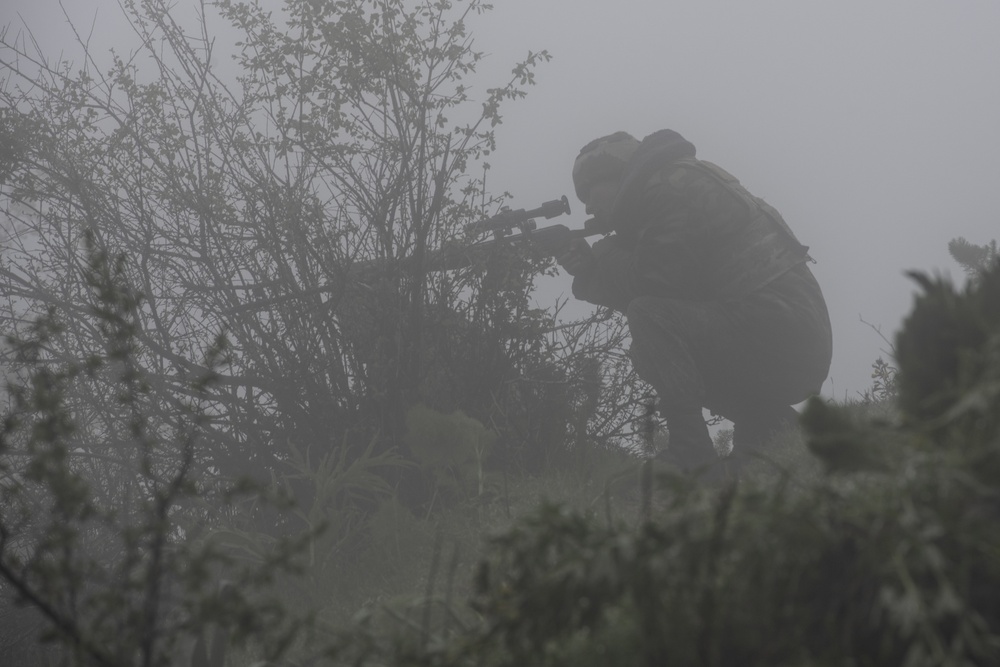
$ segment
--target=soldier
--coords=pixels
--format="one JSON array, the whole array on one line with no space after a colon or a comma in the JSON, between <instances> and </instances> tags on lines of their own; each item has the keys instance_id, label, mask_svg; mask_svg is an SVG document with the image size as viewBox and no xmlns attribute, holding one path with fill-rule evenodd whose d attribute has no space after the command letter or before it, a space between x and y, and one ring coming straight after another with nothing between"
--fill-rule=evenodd
<instances>
[{"instance_id":1,"label":"soldier","mask_svg":"<svg viewBox=\"0 0 1000 667\"><path fill-rule=\"evenodd\" d=\"M811 258L775 209L746 190L733 176L714 164L695 158L695 146L673 130L660 130L640 141L622 131L590 142L581 151L572 168L576 194L609 235L591 245L580 238L556 260L573 278L575 297L625 313L633 342L630 353L637 374L655 387L669 434L667 451L660 455L689 472L715 461L715 451L702 411L703 407L734 422L734 456L737 463L775 431L797 420L793 405L818 392L827 375L832 355L831 325L823 295L807 264Z\"/></svg>"}]
</instances>

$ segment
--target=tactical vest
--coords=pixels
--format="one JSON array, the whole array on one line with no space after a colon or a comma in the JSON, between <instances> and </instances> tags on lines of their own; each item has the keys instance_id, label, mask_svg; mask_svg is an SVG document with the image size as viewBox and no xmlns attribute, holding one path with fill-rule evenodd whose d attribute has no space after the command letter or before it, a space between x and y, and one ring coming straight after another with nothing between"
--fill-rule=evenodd
<instances>
[{"instance_id":1,"label":"tactical vest","mask_svg":"<svg viewBox=\"0 0 1000 667\"><path fill-rule=\"evenodd\" d=\"M686 157L674 161L672 165L694 169L709 176L746 206L745 225L722 246L713 251L712 291L717 297L726 298L744 296L768 284L798 264L809 261L808 248L799 242L778 211L760 198L753 195L731 174L713 163Z\"/></svg>"}]
</instances>

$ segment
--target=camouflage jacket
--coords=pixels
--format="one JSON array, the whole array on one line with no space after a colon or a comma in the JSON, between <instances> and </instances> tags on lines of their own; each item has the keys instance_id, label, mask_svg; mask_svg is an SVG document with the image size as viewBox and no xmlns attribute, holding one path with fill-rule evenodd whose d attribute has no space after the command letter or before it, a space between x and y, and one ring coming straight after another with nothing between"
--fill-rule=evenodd
<instances>
[{"instance_id":1,"label":"camouflage jacket","mask_svg":"<svg viewBox=\"0 0 1000 667\"><path fill-rule=\"evenodd\" d=\"M757 291L809 260L806 247L799 243L778 212L767 203L749 193L735 178L716 165L694 158L694 147L674 132L662 131L645 138L622 177L611 220L614 233L594 244L597 268L574 279L573 290L575 297L624 312L634 297L649 295L695 300L737 300ZM813 296L826 311L817 285ZM798 276L810 273L805 266L791 273Z\"/></svg>"}]
</instances>

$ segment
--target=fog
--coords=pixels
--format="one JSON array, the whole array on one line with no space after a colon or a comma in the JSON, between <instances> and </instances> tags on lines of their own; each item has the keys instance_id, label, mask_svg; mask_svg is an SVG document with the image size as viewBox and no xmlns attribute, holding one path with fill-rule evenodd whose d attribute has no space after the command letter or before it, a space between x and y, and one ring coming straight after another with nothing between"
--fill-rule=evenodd
<instances>
[{"instance_id":1,"label":"fog","mask_svg":"<svg viewBox=\"0 0 1000 667\"><path fill-rule=\"evenodd\" d=\"M494 14L488 35L516 36L523 48L549 49L554 59L539 72L535 91L505 115L492 179L522 199L532 201L572 190L569 169L578 150L588 139L621 129L640 137L663 127L676 129L697 145L700 157L720 164L779 209L816 260L813 270L825 291L834 329L834 360L824 394L851 398L870 384L870 363L888 347L868 322L890 338L910 308L914 285L903 273L913 269L948 272L958 281L965 277L947 253L947 242L958 235L978 244L1000 236L1000 44L1000 3L988 2L734 2L596 2L504 0ZM505 46L491 51L516 54L518 50Z\"/></svg>"},{"instance_id":2,"label":"fog","mask_svg":"<svg viewBox=\"0 0 1000 667\"><path fill-rule=\"evenodd\" d=\"M541 66L527 98L507 105L503 124L497 128L498 150L490 159L488 188L512 193L514 207L530 207L573 191L569 170L580 146L597 136L623 129L640 138L665 126L679 131L697 146L699 155L733 172L751 191L777 207L816 260L813 269L826 295L835 331L834 363L823 394L851 399L870 385L870 364L888 349L887 342L910 307L914 284L903 273L913 269L949 273L959 282L964 275L947 253L948 240L960 236L979 244L1000 236L1000 39L1000 3L984 0L955 3L913 1L803 3L799 0L761 0L754 2L682 2L567 0L497 0L495 10L469 20L469 28L488 59L471 81L481 92L506 80L514 63L532 50L548 50L554 59ZM56 0L4 0L0 8L0 25L29 26L47 54L54 55L72 39ZM123 33L117 1L75 0L66 7L96 52L103 52ZM545 282L538 299L545 304L570 291L568 276ZM585 218L575 199L571 227ZM189 0L179 0L177 8L190 11Z\"/></svg>"}]
</instances>

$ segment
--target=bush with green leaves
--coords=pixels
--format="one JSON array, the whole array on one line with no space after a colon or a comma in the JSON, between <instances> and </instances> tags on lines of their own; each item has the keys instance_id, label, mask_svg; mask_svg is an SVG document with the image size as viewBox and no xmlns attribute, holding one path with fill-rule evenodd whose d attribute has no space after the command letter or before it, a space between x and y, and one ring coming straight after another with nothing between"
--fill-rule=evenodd
<instances>
[{"instance_id":1,"label":"bush with green leaves","mask_svg":"<svg viewBox=\"0 0 1000 667\"><path fill-rule=\"evenodd\" d=\"M446 244L472 243L465 225L497 210L505 198L486 193L484 162L496 148L495 133L505 104L524 96L547 52L531 51L498 85L478 87L474 79L483 56L469 30L489 6L479 0L406 2L402 0L290 1L273 13L258 4L230 0L206 4L196 20L162 0L122 4L134 41L104 57L81 40L79 63L49 60L21 31L0 33L0 179L0 254L0 333L18 335L49 308L58 308L68 325L51 338L52 354L76 363L101 348L95 323L85 307L83 235L89 230L112 252L129 256L128 280L145 295L136 330L159 417L168 421L188 389L185 377L205 371L199 353L224 328L231 346L210 393L214 399L203 452L220 471L264 480L290 456L286 447L348 447L350 456L361 456L375 436L379 452L400 446L408 407L422 400L447 413L456 409L510 432L508 450L528 450L528 440L567 430L566 420L541 433L548 401L574 401L575 378L555 361L581 348L552 333L553 315L531 303L534 278L552 267L551 260L511 253L461 270L432 273L426 255ZM109 391L66 396L96 430L112 430L117 416L103 397ZM552 386L569 390L548 397Z\"/></svg>"},{"instance_id":2,"label":"bush with green leaves","mask_svg":"<svg viewBox=\"0 0 1000 667\"><path fill-rule=\"evenodd\" d=\"M899 410L895 419L872 419L854 409L813 398L803 416L806 444L827 472L815 480L801 479L794 470L778 470L768 485L743 482L717 487L648 467L644 513L632 524L551 504L489 542L489 556L479 565L471 605L480 620L438 639L417 633L407 642L387 642L375 653L371 636L356 644L373 664L422 665L797 665L987 665L1000 660L1000 398L1000 266L960 292L944 279L912 274L923 291L897 337Z\"/></svg>"},{"instance_id":3,"label":"bush with green leaves","mask_svg":"<svg viewBox=\"0 0 1000 667\"><path fill-rule=\"evenodd\" d=\"M185 468L220 486L249 477L258 487L279 486L297 501L297 512L277 512L247 495L209 527L197 522L215 497L184 489L179 531L194 544L244 557L248 570L270 562L261 556L283 540L296 540L312 551L315 581L329 581L339 566L366 548L366 519L379 515L398 486L406 411L421 399L445 414L459 408L503 437L487 464L538 471L565 449L570 436L607 443L628 435L632 392L622 359L601 365L594 359L621 343L625 323L602 316L554 329L556 315L532 304L533 277L552 269L552 260L511 253L454 272L431 273L426 254L448 243L469 243L464 224L496 211L505 198L488 195L483 175L504 104L524 96L547 52L531 52L496 86L477 89L472 83L482 56L468 31L487 3L389 0L289 1L273 14L250 2L205 3L194 21L163 0L122 3L135 45L102 55L80 38L77 63L49 59L24 31L0 30L0 334L26 341L43 332L45 367L69 372L55 400L73 422L73 446L57 458L70 476L82 474L109 509L151 489L132 473L142 465L131 424L140 417L149 436L171 442L190 430L190 405L198 405L198 441ZM107 360L110 351L100 295L90 285L88 239L107 256L127 258L116 266L121 283L143 296L129 307L130 377L141 377L141 400L131 407L121 403L123 369ZM0 364L26 387L35 381L36 359L3 348ZM106 562L117 562L126 544L94 537ZM205 361L222 331L227 337L226 353ZM25 419L44 406L20 406ZM309 588L320 599L323 585Z\"/></svg>"},{"instance_id":4,"label":"bush with green leaves","mask_svg":"<svg viewBox=\"0 0 1000 667\"><path fill-rule=\"evenodd\" d=\"M287 610L268 587L278 574L296 569L297 543L286 539L272 544L261 563L247 564L200 538L215 528L238 499L254 491L244 480L227 480L207 468L197 454L206 436L213 371L189 379L191 400L183 404L170 429L151 417L149 378L138 363L142 350L136 331L141 298L126 286L123 258L112 260L87 237L88 282L93 296L90 307L106 349L75 363L64 363L51 354L50 342L66 322L56 310L37 321L29 339L11 339L8 343L28 371L9 388L12 404L0 430L0 600L27 608L40 618L43 631L26 639L49 642L53 648L0 653L6 659L23 664L43 663L45 655L61 664L113 666L126 665L188 665L187 657L215 655L216 667L228 646L248 643L268 660L282 656L298 632L298 615ZM66 395L93 390L101 376L112 377L118 390L109 400L123 417L116 431L104 434L112 448L95 448ZM205 368L212 369L225 354L225 340L221 337L206 352Z\"/></svg>"},{"instance_id":5,"label":"bush with green leaves","mask_svg":"<svg viewBox=\"0 0 1000 667\"><path fill-rule=\"evenodd\" d=\"M992 265L1000 261L1000 253L995 239L982 245L971 243L963 237L956 237L949 242L948 247L949 254L963 269L968 277L975 278L985 271Z\"/></svg>"}]
</instances>

